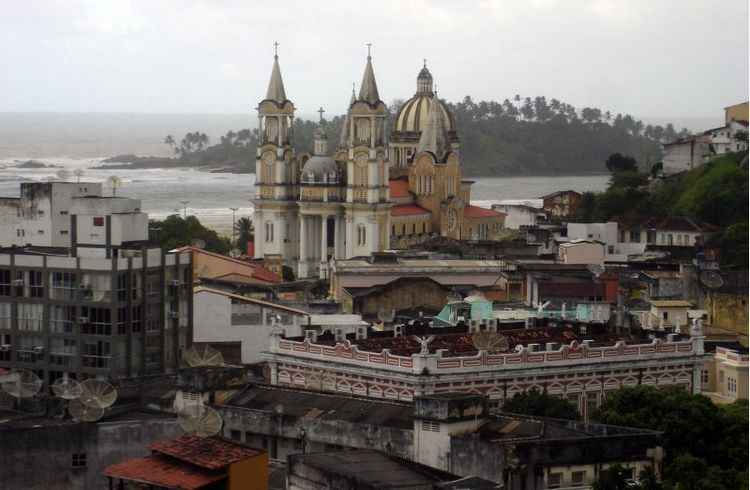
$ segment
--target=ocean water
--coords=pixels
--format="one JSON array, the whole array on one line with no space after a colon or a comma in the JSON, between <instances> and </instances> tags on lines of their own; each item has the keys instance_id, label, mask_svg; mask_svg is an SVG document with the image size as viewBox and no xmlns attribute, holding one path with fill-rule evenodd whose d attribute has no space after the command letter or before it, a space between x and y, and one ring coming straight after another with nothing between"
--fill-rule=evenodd
<instances>
[{"instance_id":1,"label":"ocean water","mask_svg":"<svg viewBox=\"0 0 750 490\"><path fill-rule=\"evenodd\" d=\"M232 213L229 208L238 207L235 217L252 216L255 175L249 174L209 173L190 169L110 170L90 169L101 163L102 158L60 158L37 158L33 160L49 165L55 165L62 168L21 169L16 166L30 158L0 158L0 197L18 197L21 182L59 180L58 172L63 169L70 173L69 179L73 181L72 170L83 169L82 181L105 182L105 194L111 194L112 190L106 187L106 180L113 175L120 177L122 184L116 194L142 200L142 210L155 219L161 219L171 214L187 212L198 217L203 223L222 233L231 233ZM503 199L522 199L535 198L557 190L598 191L607 187L608 175L590 176L542 177L497 177L475 178L472 193L472 204L487 207Z\"/></svg>"}]
</instances>

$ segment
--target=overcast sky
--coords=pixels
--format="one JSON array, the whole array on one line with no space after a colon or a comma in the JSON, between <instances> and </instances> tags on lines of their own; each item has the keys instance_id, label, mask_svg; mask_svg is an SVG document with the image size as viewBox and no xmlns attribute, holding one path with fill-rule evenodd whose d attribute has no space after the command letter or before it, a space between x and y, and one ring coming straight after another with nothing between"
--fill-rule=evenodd
<instances>
[{"instance_id":1,"label":"overcast sky","mask_svg":"<svg viewBox=\"0 0 750 490\"><path fill-rule=\"evenodd\" d=\"M580 107L589 105L643 117L716 117L726 105L748 99L748 0L639 0L353 1L144 0L131 2L123 0L4 1L0 22L0 65L0 111L148 112L153 113L238 113L250 111L264 95L271 69L274 40L278 40L281 66L287 92L302 114L310 114L321 105L331 113L343 112L353 82L360 83L366 55L365 43L373 42L373 62L381 96L386 101L409 97L415 92L415 78L425 57L436 80L441 97L454 101L468 94L476 100L510 98L515 94L552 96Z\"/></svg>"}]
</instances>

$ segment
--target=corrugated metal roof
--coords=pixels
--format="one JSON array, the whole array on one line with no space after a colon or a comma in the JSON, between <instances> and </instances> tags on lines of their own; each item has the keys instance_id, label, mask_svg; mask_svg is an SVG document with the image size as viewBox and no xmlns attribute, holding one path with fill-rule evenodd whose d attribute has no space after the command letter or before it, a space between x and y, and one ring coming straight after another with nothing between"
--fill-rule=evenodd
<instances>
[{"instance_id":1,"label":"corrugated metal roof","mask_svg":"<svg viewBox=\"0 0 750 490\"><path fill-rule=\"evenodd\" d=\"M105 476L161 487L185 490L196 490L225 479L227 477L226 473L218 473L172 461L164 457L156 456L150 456L143 458L131 459L120 463L108 466L103 472Z\"/></svg>"}]
</instances>

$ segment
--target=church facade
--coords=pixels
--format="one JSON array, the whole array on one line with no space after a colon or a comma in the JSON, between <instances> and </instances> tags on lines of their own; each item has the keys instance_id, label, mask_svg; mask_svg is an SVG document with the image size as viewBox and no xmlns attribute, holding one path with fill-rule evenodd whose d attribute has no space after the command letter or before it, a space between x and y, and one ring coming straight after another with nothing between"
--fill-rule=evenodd
<instances>
[{"instance_id":1,"label":"church facade","mask_svg":"<svg viewBox=\"0 0 750 490\"><path fill-rule=\"evenodd\" d=\"M391 248L399 248L431 236L439 235L462 239L493 239L502 227L504 214L470 205L470 181L462 180L459 142L453 117L445 104L438 99L432 88L432 77L425 66L419 74L417 94L400 108L393 131L388 135L388 109L380 98L369 54L358 96L353 91L337 146L332 149L321 127L315 131L313 153L295 154L292 130L295 107L286 95L277 56L274 61L267 94L258 107L259 142L256 155L255 230L255 258L280 257L298 278L327 277L329 260L364 256Z\"/></svg>"}]
</instances>

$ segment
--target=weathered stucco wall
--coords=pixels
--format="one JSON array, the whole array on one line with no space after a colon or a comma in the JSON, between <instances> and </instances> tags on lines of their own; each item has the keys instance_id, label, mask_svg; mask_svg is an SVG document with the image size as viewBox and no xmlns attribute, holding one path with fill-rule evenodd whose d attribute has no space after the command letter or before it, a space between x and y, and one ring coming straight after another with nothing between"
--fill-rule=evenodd
<instances>
[{"instance_id":1,"label":"weathered stucco wall","mask_svg":"<svg viewBox=\"0 0 750 490\"><path fill-rule=\"evenodd\" d=\"M68 490L73 489L90 490L106 488L107 480L101 475L105 467L128 458L145 456L149 453L147 446L153 441L177 437L183 433L173 418L151 418L93 424L87 423L65 423L33 427L6 428L0 431L0 489L50 490ZM82 468L73 468L73 454L86 454L86 466Z\"/></svg>"}]
</instances>

